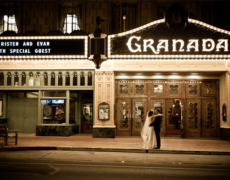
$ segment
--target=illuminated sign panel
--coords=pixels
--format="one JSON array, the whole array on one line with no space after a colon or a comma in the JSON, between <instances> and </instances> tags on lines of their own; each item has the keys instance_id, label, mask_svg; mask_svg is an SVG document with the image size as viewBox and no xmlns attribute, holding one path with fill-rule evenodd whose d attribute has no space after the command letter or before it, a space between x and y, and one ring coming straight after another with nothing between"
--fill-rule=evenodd
<instances>
[{"instance_id":1,"label":"illuminated sign panel","mask_svg":"<svg viewBox=\"0 0 230 180\"><path fill-rule=\"evenodd\" d=\"M164 19L162 19L125 32L108 36L108 58L136 58L192 58L230 58L229 47L229 38L230 32L217 28L196 20L188 19L189 22L186 28L178 30L172 30L168 29L165 23Z\"/></svg>"},{"instance_id":2,"label":"illuminated sign panel","mask_svg":"<svg viewBox=\"0 0 230 180\"><path fill-rule=\"evenodd\" d=\"M166 40L160 39L157 45L156 44L156 49L154 46L154 40L152 39L143 39L143 43L140 42L141 38L141 36L137 37L138 36L131 36L128 40L127 44L129 51L134 53L137 52L147 52L147 48L150 48L153 54L159 54L159 53L163 48L163 52L169 52L169 40ZM202 39L202 48L203 49L199 50L199 39L189 39L189 41L187 45L186 52L191 52L191 49L194 49L195 52L200 52L198 51L207 52L213 51L215 47L215 43L213 39ZM180 52L185 52L184 47L185 42L181 39L176 40L174 39L173 39L172 42L172 52ZM217 44L216 45L216 52L220 52L220 49L224 49L224 52L228 52L228 39L219 39ZM131 43L136 39L139 43ZM177 50L177 43L179 43L179 47L178 51ZM141 43L143 46L143 48L141 48Z\"/></svg>"},{"instance_id":3,"label":"illuminated sign panel","mask_svg":"<svg viewBox=\"0 0 230 180\"><path fill-rule=\"evenodd\" d=\"M47 36L39 37L41 36L28 37L24 36L24 37L17 36L19 37L0 37L0 57L16 56L20 57L20 55L23 56L27 55L25 56L31 57L28 55L30 55L36 58L36 57L41 55L50 56L55 56L53 55L62 56L71 56L76 55L75 59L76 58L87 58L88 48L88 37L86 36Z\"/></svg>"}]
</instances>

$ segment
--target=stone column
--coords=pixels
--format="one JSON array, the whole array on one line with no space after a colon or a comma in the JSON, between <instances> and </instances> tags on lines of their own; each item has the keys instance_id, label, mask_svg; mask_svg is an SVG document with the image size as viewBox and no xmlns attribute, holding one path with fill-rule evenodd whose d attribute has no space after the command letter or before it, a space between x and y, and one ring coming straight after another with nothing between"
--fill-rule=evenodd
<instances>
[{"instance_id":1,"label":"stone column","mask_svg":"<svg viewBox=\"0 0 230 180\"><path fill-rule=\"evenodd\" d=\"M114 73L111 71L96 71L95 74L95 78L94 105L94 115L93 136L95 138L115 138L115 128L116 128L114 124ZM103 102L104 102L108 103L110 107L109 115L110 119L106 121L102 121L98 119L98 105Z\"/></svg>"}]
</instances>

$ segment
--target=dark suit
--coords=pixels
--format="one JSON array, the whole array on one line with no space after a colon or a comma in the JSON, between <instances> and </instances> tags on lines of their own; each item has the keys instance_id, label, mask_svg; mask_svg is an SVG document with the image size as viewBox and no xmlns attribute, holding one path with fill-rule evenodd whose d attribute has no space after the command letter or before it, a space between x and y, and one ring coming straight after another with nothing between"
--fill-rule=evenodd
<instances>
[{"instance_id":1,"label":"dark suit","mask_svg":"<svg viewBox=\"0 0 230 180\"><path fill-rule=\"evenodd\" d=\"M157 146L159 149L161 145L160 142L160 132L161 126L160 128L161 124L161 116L157 116L154 121L150 124L150 126L154 126L155 133L156 135L157 142Z\"/></svg>"}]
</instances>

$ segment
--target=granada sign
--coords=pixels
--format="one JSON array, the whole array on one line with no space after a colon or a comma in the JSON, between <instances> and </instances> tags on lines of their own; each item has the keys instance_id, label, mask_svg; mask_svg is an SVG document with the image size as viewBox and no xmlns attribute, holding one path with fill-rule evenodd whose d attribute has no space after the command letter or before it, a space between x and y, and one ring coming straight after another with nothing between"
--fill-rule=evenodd
<instances>
[{"instance_id":1,"label":"granada sign","mask_svg":"<svg viewBox=\"0 0 230 180\"><path fill-rule=\"evenodd\" d=\"M189 39L187 43L182 39L172 39L170 43L172 47L170 48L172 53L173 52L191 52L192 50L195 52L210 52L214 51L219 53L222 48L224 52L229 52L228 43L228 39L218 39L217 42L210 38L206 39L201 39L202 46L200 48L199 44L200 44L199 39ZM163 51L164 52L169 52L169 41L171 40L165 39L160 39L154 43L154 39L144 39L140 36L130 36L126 44L130 52L135 53L139 52L139 53L143 52L147 52L148 48L150 50L152 54L158 54Z\"/></svg>"}]
</instances>

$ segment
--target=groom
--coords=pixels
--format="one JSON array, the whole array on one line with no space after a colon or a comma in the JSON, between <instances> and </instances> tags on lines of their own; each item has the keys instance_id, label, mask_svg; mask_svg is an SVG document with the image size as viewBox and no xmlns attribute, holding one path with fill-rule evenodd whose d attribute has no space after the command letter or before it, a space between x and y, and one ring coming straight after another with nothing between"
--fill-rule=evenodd
<instances>
[{"instance_id":1,"label":"groom","mask_svg":"<svg viewBox=\"0 0 230 180\"><path fill-rule=\"evenodd\" d=\"M156 134L157 144L157 148L153 148L156 149L160 149L161 144L160 143L160 132L161 126L160 128L161 124L161 117L163 117L163 115L161 116L157 116L155 119L149 126L154 126L155 134ZM156 115L159 115L160 114L160 110L158 109L156 109L155 112Z\"/></svg>"}]
</instances>

